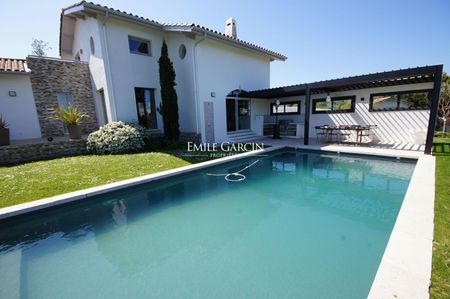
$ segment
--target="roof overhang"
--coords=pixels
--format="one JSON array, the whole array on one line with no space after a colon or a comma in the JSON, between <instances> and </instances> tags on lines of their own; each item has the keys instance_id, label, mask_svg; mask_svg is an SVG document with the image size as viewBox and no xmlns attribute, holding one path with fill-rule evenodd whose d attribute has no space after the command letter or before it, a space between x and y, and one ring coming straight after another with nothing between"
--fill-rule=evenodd
<instances>
[{"instance_id":1,"label":"roof overhang","mask_svg":"<svg viewBox=\"0 0 450 299\"><path fill-rule=\"evenodd\" d=\"M333 92L352 90L392 86L403 85L408 84L427 83L435 81L435 77L442 65L429 66L397 70L342 78L295 85L283 87L274 88L244 92L240 94L241 97L252 98L264 98L269 99L282 97L297 96L305 95L308 86L312 94L328 93Z\"/></svg>"},{"instance_id":2,"label":"roof overhang","mask_svg":"<svg viewBox=\"0 0 450 299\"><path fill-rule=\"evenodd\" d=\"M231 38L221 33L214 31L195 25L192 28L192 32L201 35L217 40L238 48L251 51L251 52L268 57L272 61L276 60L280 61L284 61L288 58L281 54L260 47L243 41L238 39Z\"/></svg>"},{"instance_id":3,"label":"roof overhang","mask_svg":"<svg viewBox=\"0 0 450 299\"><path fill-rule=\"evenodd\" d=\"M62 8L60 24L60 56L63 52L71 54L73 43L74 29L75 23L77 18L94 17L102 16L107 17L113 17L125 21L130 22L154 29L169 32L186 32L208 37L241 49L248 50L254 53L268 57L271 61L276 60L284 61L288 58L283 55L247 42L242 40L230 37L222 33L194 24L166 24L158 22L122 11L117 10L107 7L88 2L83 1L63 9Z\"/></svg>"}]
</instances>

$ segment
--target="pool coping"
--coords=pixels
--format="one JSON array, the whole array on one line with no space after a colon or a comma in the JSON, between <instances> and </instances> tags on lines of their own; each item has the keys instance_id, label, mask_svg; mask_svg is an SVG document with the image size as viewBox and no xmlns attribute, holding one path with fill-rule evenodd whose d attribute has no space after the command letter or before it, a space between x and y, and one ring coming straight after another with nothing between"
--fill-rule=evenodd
<instances>
[{"instance_id":1,"label":"pool coping","mask_svg":"<svg viewBox=\"0 0 450 299\"><path fill-rule=\"evenodd\" d=\"M59 195L0 209L0 220L79 200L141 184L170 177L216 165L257 155L261 155L285 148L303 149L316 151L374 156L413 159L418 160L395 224L368 296L369 299L382 298L429 298L429 288L431 280L431 271L434 209L435 157L406 151L353 147L330 146L280 145L259 150L221 158L126 180Z\"/></svg>"},{"instance_id":2,"label":"pool coping","mask_svg":"<svg viewBox=\"0 0 450 299\"><path fill-rule=\"evenodd\" d=\"M328 145L297 145L292 147L300 149L317 150L328 152L343 153L413 159L417 162L401 207L384 253L368 295L367 299L392 298L429 298L429 288L431 283L434 216L435 182L435 174L436 160L434 156L424 154L420 152L409 152L398 150L391 150L371 148L359 148Z\"/></svg>"},{"instance_id":3,"label":"pool coping","mask_svg":"<svg viewBox=\"0 0 450 299\"><path fill-rule=\"evenodd\" d=\"M434 156L424 155L419 157L402 205L370 291L368 299L383 298L429 298L429 288L431 283L433 240L435 184L435 169L436 161Z\"/></svg>"},{"instance_id":4,"label":"pool coping","mask_svg":"<svg viewBox=\"0 0 450 299\"><path fill-rule=\"evenodd\" d=\"M267 153L285 148L285 146L272 146L263 149L225 157L185 166L129 179L107 184L67 193L32 201L3 208L0 209L0 220L4 220L13 217L47 208L64 204L92 197L98 195L158 180L205 168L216 165L241 159L253 156L262 155Z\"/></svg>"}]
</instances>

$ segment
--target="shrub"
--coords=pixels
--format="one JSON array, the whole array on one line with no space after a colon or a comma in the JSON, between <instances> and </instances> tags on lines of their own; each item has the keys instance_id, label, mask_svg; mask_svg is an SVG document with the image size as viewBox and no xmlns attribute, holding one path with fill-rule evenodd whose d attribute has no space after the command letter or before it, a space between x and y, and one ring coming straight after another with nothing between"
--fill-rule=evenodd
<instances>
[{"instance_id":1,"label":"shrub","mask_svg":"<svg viewBox=\"0 0 450 299\"><path fill-rule=\"evenodd\" d=\"M76 125L80 124L82 120L88 118L88 115L80 112L78 109L71 104L66 108L64 107L59 107L58 109L54 111L54 119L60 120L65 124L69 126L72 125Z\"/></svg>"},{"instance_id":2,"label":"shrub","mask_svg":"<svg viewBox=\"0 0 450 299\"><path fill-rule=\"evenodd\" d=\"M146 140L148 136L146 129L136 124L135 124L120 121L107 124L89 135L87 141L87 151L94 154L119 154L137 152L144 150Z\"/></svg>"}]
</instances>

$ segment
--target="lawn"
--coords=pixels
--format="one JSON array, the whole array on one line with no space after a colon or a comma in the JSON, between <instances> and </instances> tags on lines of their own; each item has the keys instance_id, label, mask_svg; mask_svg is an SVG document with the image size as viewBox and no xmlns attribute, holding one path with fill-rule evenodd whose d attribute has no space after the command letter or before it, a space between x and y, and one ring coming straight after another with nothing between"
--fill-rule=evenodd
<instances>
[{"instance_id":1,"label":"lawn","mask_svg":"<svg viewBox=\"0 0 450 299\"><path fill-rule=\"evenodd\" d=\"M450 298L450 244L449 240L450 232L450 138L435 138L434 154L436 157L437 168L436 166L436 189L434 229L434 235L432 275L432 284L430 290L430 297L435 299L440 298Z\"/></svg>"},{"instance_id":2,"label":"lawn","mask_svg":"<svg viewBox=\"0 0 450 299\"><path fill-rule=\"evenodd\" d=\"M11 166L0 167L0 208L78 190L158 172L208 160L208 157L185 157L182 150L171 150L173 151L143 153L124 155L86 156L81 156L34 162Z\"/></svg>"}]
</instances>

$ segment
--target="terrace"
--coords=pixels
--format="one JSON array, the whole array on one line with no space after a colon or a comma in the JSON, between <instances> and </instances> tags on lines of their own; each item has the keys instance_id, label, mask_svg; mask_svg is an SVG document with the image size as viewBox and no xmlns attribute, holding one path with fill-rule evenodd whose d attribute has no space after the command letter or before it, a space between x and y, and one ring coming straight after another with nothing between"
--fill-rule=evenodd
<instances>
[{"instance_id":1,"label":"terrace","mask_svg":"<svg viewBox=\"0 0 450 299\"><path fill-rule=\"evenodd\" d=\"M383 72L276 88L251 91L232 92L227 98L227 122L228 136L234 141L245 141L246 132L252 131L258 136L269 137L273 135L273 128L277 123L283 139L295 139L286 143L322 146L329 144L339 144L399 150L408 150L431 153L433 134L435 127L443 65L428 66ZM245 108L245 101L252 112L249 116L241 115L241 108ZM233 100L236 104L232 106L240 109L228 109ZM234 110L238 111L236 116L232 115ZM248 135L254 139L255 135Z\"/></svg>"}]
</instances>

